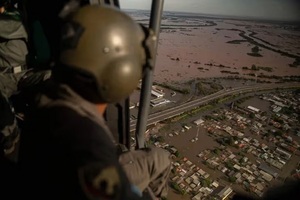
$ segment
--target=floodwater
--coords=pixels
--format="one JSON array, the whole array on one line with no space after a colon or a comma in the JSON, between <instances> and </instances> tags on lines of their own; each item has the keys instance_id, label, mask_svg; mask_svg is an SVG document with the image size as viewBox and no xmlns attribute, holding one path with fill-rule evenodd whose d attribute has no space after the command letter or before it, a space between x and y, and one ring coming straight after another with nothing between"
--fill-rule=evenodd
<instances>
[{"instance_id":1,"label":"floodwater","mask_svg":"<svg viewBox=\"0 0 300 200\"><path fill-rule=\"evenodd\" d=\"M241 105L244 107L252 106L257 108L263 112L268 112L270 109L271 103L265 100L264 100L257 98L252 98L248 100Z\"/></svg>"},{"instance_id":2,"label":"floodwater","mask_svg":"<svg viewBox=\"0 0 300 200\"><path fill-rule=\"evenodd\" d=\"M238 73L241 76L248 76L244 74L254 73L258 74L283 76L300 75L300 66L296 67L291 67L288 65L293 63L296 59L268 49L270 48L288 53L299 57L300 53L300 33L292 30L285 30L278 25L272 24L263 24L243 21L215 20L216 26L204 26L196 28L186 28L166 30L164 29L160 35L154 81L161 82L178 82L195 78L199 78L222 77L232 75L227 73L221 73L222 70ZM251 38L258 43L266 46L268 48L259 47L262 57L253 57L246 54L251 53L251 49L256 45L246 40L239 35L243 30L248 37L251 32L257 33ZM242 67L246 67L250 68L254 64L257 66L270 67L274 71L270 72L262 70L257 71L243 70ZM245 40L239 44L226 43L234 40Z\"/></svg>"}]
</instances>

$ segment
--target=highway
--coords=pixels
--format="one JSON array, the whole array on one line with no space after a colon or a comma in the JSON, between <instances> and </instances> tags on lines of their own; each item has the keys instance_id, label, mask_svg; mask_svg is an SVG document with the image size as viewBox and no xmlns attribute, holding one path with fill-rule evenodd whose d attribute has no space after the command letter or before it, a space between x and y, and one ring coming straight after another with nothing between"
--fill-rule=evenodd
<instances>
[{"instance_id":1,"label":"highway","mask_svg":"<svg viewBox=\"0 0 300 200\"><path fill-rule=\"evenodd\" d=\"M293 87L300 87L299 83L298 85L292 84L294 85L288 84L290 85L284 84L269 84L267 85L251 86L247 86L239 87L231 89L225 89L204 97L187 102L182 104L156 113L150 114L148 118L147 125L151 125L169 118L171 118L180 114L188 111L198 106L204 105L205 104L213 100L229 95L240 94L238 93L252 92L264 90L270 90L278 88L283 89ZM134 131L136 128L137 119L130 121L130 131Z\"/></svg>"}]
</instances>

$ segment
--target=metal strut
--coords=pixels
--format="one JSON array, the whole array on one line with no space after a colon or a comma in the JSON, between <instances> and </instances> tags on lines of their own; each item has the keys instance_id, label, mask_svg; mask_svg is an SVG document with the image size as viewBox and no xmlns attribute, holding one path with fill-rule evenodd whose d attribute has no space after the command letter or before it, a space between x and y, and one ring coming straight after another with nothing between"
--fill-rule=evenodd
<instances>
[{"instance_id":1,"label":"metal strut","mask_svg":"<svg viewBox=\"0 0 300 200\"><path fill-rule=\"evenodd\" d=\"M145 69L144 74L144 76L142 80L141 92L140 97L140 104L138 112L137 124L136 129L136 142L137 140L136 147L137 149L142 148L145 146L145 135L146 130L149 111L150 105L151 89L152 89L154 69L156 59L156 55L159 37L161 21L163 9L163 6L164 0L152 0L151 14L150 17L149 29L153 31L156 38L156 40L154 46L154 51L153 55L152 60L151 62L147 62L148 64Z\"/></svg>"}]
</instances>

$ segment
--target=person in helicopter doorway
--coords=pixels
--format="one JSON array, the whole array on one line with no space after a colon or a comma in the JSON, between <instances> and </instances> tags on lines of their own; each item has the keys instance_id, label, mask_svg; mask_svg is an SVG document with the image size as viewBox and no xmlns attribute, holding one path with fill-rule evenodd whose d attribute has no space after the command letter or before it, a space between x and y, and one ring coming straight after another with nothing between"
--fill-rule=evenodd
<instances>
[{"instance_id":1,"label":"person in helicopter doorway","mask_svg":"<svg viewBox=\"0 0 300 200\"><path fill-rule=\"evenodd\" d=\"M61 44L60 63L54 67L52 77L36 95L36 103L25 121L20 148L20 167L23 178L24 197L27 196L31 199L40 199L40 193L44 194L43 199L130 199L143 198L139 196L147 187L151 188L155 196L159 198L167 195L167 187L171 164L169 152L159 148L147 148L118 154L115 141L103 118L107 104L117 102L129 96L137 86L141 78L146 61L146 29L139 25L126 14L115 8L103 6L87 5L68 15L63 26Z\"/></svg>"}]
</instances>

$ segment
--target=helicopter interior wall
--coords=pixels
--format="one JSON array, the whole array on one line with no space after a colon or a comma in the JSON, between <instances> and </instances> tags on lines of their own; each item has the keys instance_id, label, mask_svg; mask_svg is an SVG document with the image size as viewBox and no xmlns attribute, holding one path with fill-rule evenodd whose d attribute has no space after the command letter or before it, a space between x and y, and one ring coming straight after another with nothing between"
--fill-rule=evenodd
<instances>
[{"instance_id":1,"label":"helicopter interior wall","mask_svg":"<svg viewBox=\"0 0 300 200\"><path fill-rule=\"evenodd\" d=\"M40 63L39 67L44 67L50 63L55 63L58 61L58 57L60 44L60 39L62 20L59 16L60 12L66 3L70 1L66 0L45 0L41 1L37 0L28 0L24 2L20 1L20 4L24 13L24 22L28 30L29 36L29 49L31 53L31 57L36 57L36 55L39 55L40 51L44 51L44 49L40 48L38 43L46 42L49 47L50 54L48 59L44 59L44 62ZM90 2L87 0L81 0L81 5L86 5ZM37 29L36 23L40 24L41 31ZM46 35L43 41L38 41L44 37L40 35L42 34Z\"/></svg>"}]
</instances>

